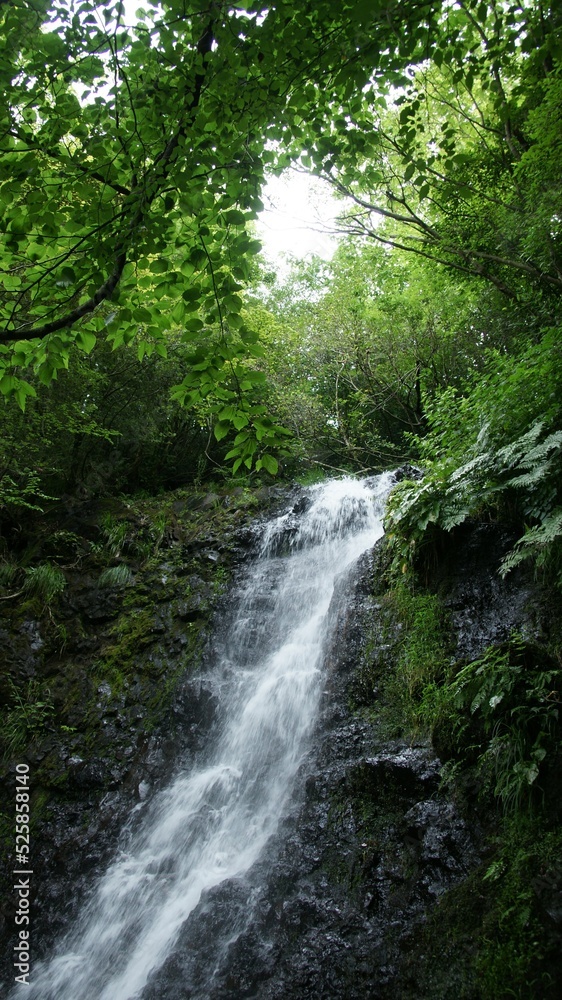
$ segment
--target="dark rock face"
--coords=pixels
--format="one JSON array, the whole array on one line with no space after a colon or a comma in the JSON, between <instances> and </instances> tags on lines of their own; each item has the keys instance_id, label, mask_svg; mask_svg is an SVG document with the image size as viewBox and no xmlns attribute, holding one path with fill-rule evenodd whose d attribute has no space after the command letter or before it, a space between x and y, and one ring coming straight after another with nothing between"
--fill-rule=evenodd
<instances>
[{"instance_id":1,"label":"dark rock face","mask_svg":"<svg viewBox=\"0 0 562 1000\"><path fill-rule=\"evenodd\" d=\"M429 908L478 862L478 830L470 829L453 804L439 793L440 763L427 745L379 739L371 723L358 719L348 708L349 685L377 605L368 593L373 560L365 557L354 581L342 580L334 599L336 621L327 655L329 666L323 711L310 754L302 764L294 803L264 855L243 880L231 880L207 894L184 927L173 954L144 990L141 1000L223 1000L246 997L262 1000L334 998L341 1000L400 1000L400 967Z\"/></svg>"},{"instance_id":2,"label":"dark rock face","mask_svg":"<svg viewBox=\"0 0 562 1000\"><path fill-rule=\"evenodd\" d=\"M480 524L467 522L448 535L444 535L438 563L430 575L430 583L442 592L444 605L450 612L457 644L454 658L472 660L481 655L486 646L507 640L514 628L534 630L531 608L536 601L536 588L521 570L512 571L504 580L498 573L501 561L516 539L493 524Z\"/></svg>"},{"instance_id":3,"label":"dark rock face","mask_svg":"<svg viewBox=\"0 0 562 1000\"><path fill-rule=\"evenodd\" d=\"M2 605L0 696L9 702L12 685L23 692L28 683L45 685L54 710L22 745L17 759L30 765L30 794L32 878L33 961L48 955L57 936L68 928L97 877L105 870L115 851L123 828L139 821L153 792L166 783L181 759L186 766L203 749L215 724L218 700L211 682L197 672L205 651L212 657L210 619L221 616L230 603L224 582L255 551L266 517L253 508L228 510L230 498L222 499L215 523L209 513L221 498L208 494L199 505L205 512L204 526L185 534L175 521L148 567L136 571L134 582L128 589L98 586L100 568L86 565L67 575L68 586L56 610L59 633L54 635L51 618L20 617L16 606ZM0 988L13 981L12 948L15 940L14 907L9 869L5 866L0 887ZM14 763L0 764L2 821L10 855L13 849ZM98 539L99 529L85 520L93 513L87 510L64 525ZM274 487L261 498L264 509L286 502L287 491ZM64 720L63 730L53 722Z\"/></svg>"},{"instance_id":4,"label":"dark rock face","mask_svg":"<svg viewBox=\"0 0 562 1000\"><path fill-rule=\"evenodd\" d=\"M261 859L243 879L230 879L206 893L183 928L173 953L142 991L142 1000L375 1000L404 1000L402 972L420 928L448 888L458 883L479 863L482 839L476 823L469 824L440 790L440 763L428 743L385 738L371 722L351 711L350 698L368 638L377 633L379 606L370 591L376 553L363 558L353 578L342 577L333 599L334 625L326 651L326 684L321 715L308 756L302 761L293 802ZM186 573L165 563L147 584L157 610L151 617L149 635L139 635L144 679L134 672L125 698L120 698L108 679L94 691L104 733L96 752L85 753L82 743L70 735L63 753L43 742L37 754L59 754L50 771L65 781L64 794L52 789L49 812L34 843L34 863L39 874L34 921L34 958L48 953L54 937L68 926L96 876L107 866L123 825L141 822L146 801L178 765L178 745L185 765L204 751L221 714L211 678L194 679L187 669L174 679L174 694L164 723L151 733L144 725L147 676L155 690L167 681L171 663L186 662L186 630L206 616L212 599L208 580L192 569ZM473 658L524 620L529 587L516 576L504 583L493 574L506 545L489 527L467 529L441 561L433 585L444 585L456 633L458 658ZM93 599L86 585L69 593L68 616L80 615L88 627L74 637L75 670L83 673L84 698L91 696L86 668L102 630L116 621L118 611L109 594ZM42 670L40 629L30 620L23 633L6 637L8 655L31 675ZM259 527L242 525L229 549L241 563L259 538ZM198 555L214 566L226 557L216 535L197 540ZM286 535L289 541L308 502L295 491ZM195 543L179 539L186 560L193 555ZM218 497L208 494L202 507L211 509ZM221 647L220 630L211 641L211 648ZM434 1000L420 989L415 1000ZM8 932L13 917L4 912ZM170 592L182 581L182 594ZM265 581L263 601L270 601Z\"/></svg>"}]
</instances>

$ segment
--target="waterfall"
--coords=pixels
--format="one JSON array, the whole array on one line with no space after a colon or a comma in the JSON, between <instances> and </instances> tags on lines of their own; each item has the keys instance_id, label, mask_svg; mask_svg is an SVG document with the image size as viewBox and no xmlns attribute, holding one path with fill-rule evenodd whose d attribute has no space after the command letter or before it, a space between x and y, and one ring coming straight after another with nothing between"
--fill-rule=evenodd
<instances>
[{"instance_id":1,"label":"waterfall","mask_svg":"<svg viewBox=\"0 0 562 1000\"><path fill-rule=\"evenodd\" d=\"M222 654L213 668L220 691L221 730L203 765L179 773L169 786L155 795L141 821L98 884L71 931L59 943L52 958L34 967L30 986L17 988L12 997L36 1000L132 1000L141 996L150 976L167 960L190 913L195 920L202 895L225 880L242 877L253 865L276 830L293 791L294 780L316 719L322 686L322 654L335 582L382 534L382 510L392 477L385 475L368 480L340 479L308 489L308 507L298 518L292 511L273 520L265 530L260 555L249 569L238 598Z\"/></svg>"}]
</instances>

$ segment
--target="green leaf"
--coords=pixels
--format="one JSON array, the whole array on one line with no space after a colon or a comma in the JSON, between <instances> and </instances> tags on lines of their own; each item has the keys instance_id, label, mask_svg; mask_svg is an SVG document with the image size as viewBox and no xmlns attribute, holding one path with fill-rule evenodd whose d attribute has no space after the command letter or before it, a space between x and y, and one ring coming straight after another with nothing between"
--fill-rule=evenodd
<instances>
[{"instance_id":1,"label":"green leaf","mask_svg":"<svg viewBox=\"0 0 562 1000\"><path fill-rule=\"evenodd\" d=\"M191 250L189 257L189 261L193 266L196 270L200 270L208 263L207 255L204 250L196 247Z\"/></svg>"},{"instance_id":2,"label":"green leaf","mask_svg":"<svg viewBox=\"0 0 562 1000\"><path fill-rule=\"evenodd\" d=\"M14 391L18 384L19 380L15 376L4 374L0 381L0 392L4 395L9 395Z\"/></svg>"},{"instance_id":3,"label":"green leaf","mask_svg":"<svg viewBox=\"0 0 562 1000\"><path fill-rule=\"evenodd\" d=\"M154 274L161 274L167 272L169 267L169 262L162 258L150 262L149 271Z\"/></svg>"},{"instance_id":4,"label":"green leaf","mask_svg":"<svg viewBox=\"0 0 562 1000\"><path fill-rule=\"evenodd\" d=\"M36 397L36 390L29 384L20 380L17 388L15 394L18 404L23 413L25 412L27 397Z\"/></svg>"},{"instance_id":5,"label":"green leaf","mask_svg":"<svg viewBox=\"0 0 562 1000\"><path fill-rule=\"evenodd\" d=\"M86 330L80 330L76 335L75 341L78 347L87 354L90 354L96 343L96 335Z\"/></svg>"},{"instance_id":6,"label":"green leaf","mask_svg":"<svg viewBox=\"0 0 562 1000\"><path fill-rule=\"evenodd\" d=\"M214 432L215 438L219 441L226 437L230 431L231 427L230 423L225 421L224 422L220 421L214 425Z\"/></svg>"},{"instance_id":7,"label":"green leaf","mask_svg":"<svg viewBox=\"0 0 562 1000\"><path fill-rule=\"evenodd\" d=\"M247 220L246 215L242 212L238 210L233 209L226 212L224 215L225 222L229 225L236 226L240 226L245 225Z\"/></svg>"},{"instance_id":8,"label":"green leaf","mask_svg":"<svg viewBox=\"0 0 562 1000\"><path fill-rule=\"evenodd\" d=\"M260 457L261 466L268 472L273 476L277 475L278 471L278 463L276 459L271 455L266 453Z\"/></svg>"}]
</instances>

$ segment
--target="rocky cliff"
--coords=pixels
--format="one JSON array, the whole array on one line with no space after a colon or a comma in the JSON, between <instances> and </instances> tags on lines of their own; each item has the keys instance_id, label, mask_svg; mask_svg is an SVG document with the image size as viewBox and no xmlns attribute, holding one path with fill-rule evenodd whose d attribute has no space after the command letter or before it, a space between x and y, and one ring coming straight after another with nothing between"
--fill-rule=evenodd
<instances>
[{"instance_id":1,"label":"rocky cliff","mask_svg":"<svg viewBox=\"0 0 562 1000\"><path fill-rule=\"evenodd\" d=\"M559 995L562 902L557 840L530 861L527 876L506 889L508 832L483 784L482 772L465 749L480 737L476 731L462 737L441 717L432 728L411 713L419 680L406 670L412 633L411 606L396 596L383 540L350 577L342 578L334 596L335 623L328 649L324 705L308 758L303 762L295 799L267 852L245 879L222 883L201 902L197 923L188 919L173 955L144 990L143 1000L201 998L318 998L406 1000L483 1000L496 995L501 963L520 962L515 996L543 998ZM3 842L8 859L2 906L4 954L10 955L14 928L10 885L14 764L29 763L32 825L34 958L48 953L54 938L70 922L90 884L110 858L123 825L142 813L143 803L174 769L202 751L213 723L217 701L211 683L201 679L200 662L214 641L239 567L251 556L266 512L292 503L296 520L306 502L298 492L273 489L257 496L246 491L171 497L64 514L34 540L42 558L61 559L60 532L67 547L64 590L47 606L38 596L3 602L4 695ZM425 620L439 608L440 634L422 639L440 670L472 661L509 641L515 629L551 658L557 626L549 596L521 572L502 581L495 571L509 541L496 526L473 524L446 538L426 566L420 615ZM516 949L516 931L504 924L505 948L490 951L485 938L500 932L494 897L525 893L520 940L540 934L541 948ZM229 926L233 933L210 988L203 972L206 941ZM499 972L487 980L482 964L495 954ZM542 827L547 843L557 819L551 817ZM2 971L5 984L14 977L9 960ZM512 841L524 852L524 834Z\"/></svg>"}]
</instances>

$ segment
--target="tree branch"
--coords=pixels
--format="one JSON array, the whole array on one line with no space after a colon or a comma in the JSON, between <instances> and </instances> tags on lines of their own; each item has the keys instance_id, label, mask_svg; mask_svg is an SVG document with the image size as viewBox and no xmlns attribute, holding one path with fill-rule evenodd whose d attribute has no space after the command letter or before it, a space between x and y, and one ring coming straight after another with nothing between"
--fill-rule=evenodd
<instances>
[{"instance_id":1,"label":"tree branch","mask_svg":"<svg viewBox=\"0 0 562 1000\"><path fill-rule=\"evenodd\" d=\"M5 343L35 339L41 339L59 330L69 328L81 318L95 310L98 305L112 294L120 279L127 261L127 256L124 250L117 258L113 272L91 297L83 304L59 319L27 331L22 327L17 331L0 334L0 341Z\"/></svg>"},{"instance_id":2,"label":"tree branch","mask_svg":"<svg viewBox=\"0 0 562 1000\"><path fill-rule=\"evenodd\" d=\"M171 136L166 145L155 158L144 179L144 190L140 199L138 189L129 194L135 197L131 206L134 210L125 234L118 243L115 252L113 270L92 296L80 306L54 321L29 328L25 325L14 331L6 329L0 331L0 343L8 343L43 338L62 329L69 329L82 317L93 312L104 301L110 297L119 283L126 264L130 241L143 219L152 202L159 192L173 153L192 122L200 101L206 74L204 69L195 78L192 96L187 108L187 112L174 135ZM197 45L197 53L204 58L212 49L214 38L214 21L211 19ZM153 190L149 190L150 174L154 177Z\"/></svg>"}]
</instances>

